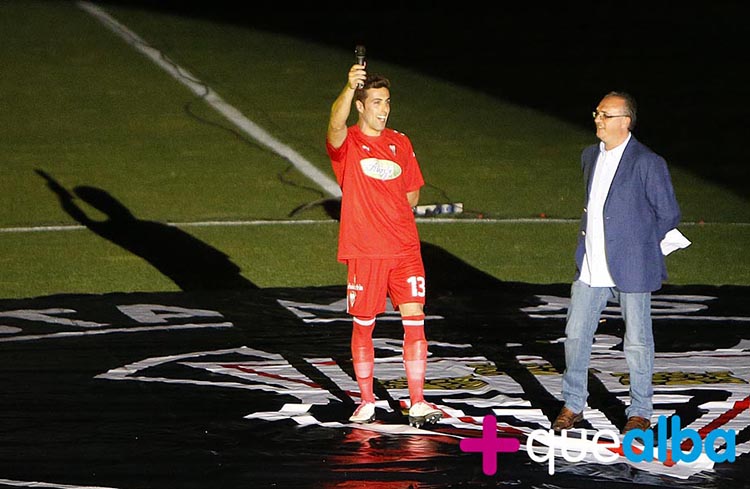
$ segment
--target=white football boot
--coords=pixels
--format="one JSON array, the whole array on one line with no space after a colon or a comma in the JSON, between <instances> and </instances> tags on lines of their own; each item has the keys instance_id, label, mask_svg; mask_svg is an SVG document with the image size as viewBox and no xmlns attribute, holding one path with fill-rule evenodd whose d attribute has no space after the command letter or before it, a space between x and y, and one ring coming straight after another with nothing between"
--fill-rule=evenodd
<instances>
[{"instance_id":1,"label":"white football boot","mask_svg":"<svg viewBox=\"0 0 750 489\"><path fill-rule=\"evenodd\" d=\"M364 424L373 422L375 419L375 402L362 402L354 412L349 419L350 422Z\"/></svg>"},{"instance_id":2,"label":"white football boot","mask_svg":"<svg viewBox=\"0 0 750 489\"><path fill-rule=\"evenodd\" d=\"M433 424L442 418L443 414L442 412L434 406L424 401L422 401L413 405L409 410L409 424L414 427L419 428L426 424Z\"/></svg>"}]
</instances>

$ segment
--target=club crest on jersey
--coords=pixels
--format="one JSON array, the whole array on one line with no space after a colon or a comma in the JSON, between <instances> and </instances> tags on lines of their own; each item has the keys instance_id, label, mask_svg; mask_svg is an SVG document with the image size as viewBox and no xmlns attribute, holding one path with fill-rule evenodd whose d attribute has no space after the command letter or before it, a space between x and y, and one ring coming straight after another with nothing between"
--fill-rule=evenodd
<instances>
[{"instance_id":1,"label":"club crest on jersey","mask_svg":"<svg viewBox=\"0 0 750 489\"><path fill-rule=\"evenodd\" d=\"M396 155L396 145L394 144L389 144L389 148L394 156Z\"/></svg>"},{"instance_id":2,"label":"club crest on jersey","mask_svg":"<svg viewBox=\"0 0 750 489\"><path fill-rule=\"evenodd\" d=\"M385 181L394 179L400 176L402 172L402 168L396 163L394 161L376 158L365 158L360 161L361 168L366 176L376 179Z\"/></svg>"}]
</instances>

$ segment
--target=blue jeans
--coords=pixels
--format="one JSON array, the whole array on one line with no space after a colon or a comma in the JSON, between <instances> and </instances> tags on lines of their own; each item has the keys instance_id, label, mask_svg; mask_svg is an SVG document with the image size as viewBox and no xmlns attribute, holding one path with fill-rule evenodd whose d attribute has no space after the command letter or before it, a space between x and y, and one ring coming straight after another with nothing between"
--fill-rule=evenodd
<instances>
[{"instance_id":1,"label":"blue jeans","mask_svg":"<svg viewBox=\"0 0 750 489\"><path fill-rule=\"evenodd\" d=\"M651 293L623 293L615 288L605 287L592 287L578 280L572 284L570 305L567 316L565 347L566 368L563 377L562 392L566 407L576 413L583 412L588 395L588 373L594 335L602 312L610 299L619 300L626 329L624 340L624 352L630 375L630 390L631 404L626 410L626 417L638 416L650 419L653 412L653 389L652 380L654 360L654 346L651 315Z\"/></svg>"}]
</instances>

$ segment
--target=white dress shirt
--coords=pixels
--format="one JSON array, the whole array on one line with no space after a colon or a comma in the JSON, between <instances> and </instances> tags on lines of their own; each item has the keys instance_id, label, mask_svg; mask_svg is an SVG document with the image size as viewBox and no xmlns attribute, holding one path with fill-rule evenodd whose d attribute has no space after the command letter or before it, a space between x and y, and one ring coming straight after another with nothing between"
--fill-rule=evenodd
<instances>
[{"instance_id":1,"label":"white dress shirt","mask_svg":"<svg viewBox=\"0 0 750 489\"><path fill-rule=\"evenodd\" d=\"M596 162L587 207L587 222L585 240L585 253L579 279L590 286L595 287L612 287L616 285L609 271L607 263L604 230L604 207L609 190L625 148L631 137L630 132L625 141L611 150L605 150L604 142L600 142L600 152Z\"/></svg>"}]
</instances>

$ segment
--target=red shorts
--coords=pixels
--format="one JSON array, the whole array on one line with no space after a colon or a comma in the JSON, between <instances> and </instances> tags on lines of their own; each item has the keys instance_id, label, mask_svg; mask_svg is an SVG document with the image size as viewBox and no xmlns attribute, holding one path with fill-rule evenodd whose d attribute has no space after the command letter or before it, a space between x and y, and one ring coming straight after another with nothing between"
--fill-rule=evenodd
<instances>
[{"instance_id":1,"label":"red shorts","mask_svg":"<svg viewBox=\"0 0 750 489\"><path fill-rule=\"evenodd\" d=\"M385 259L353 259L347 260L348 273L347 286L347 311L351 316L366 317L373 317L386 310L386 297L390 297L393 307L397 308L400 304L409 303L425 303L425 274L422 259L420 253L406 257Z\"/></svg>"}]
</instances>

